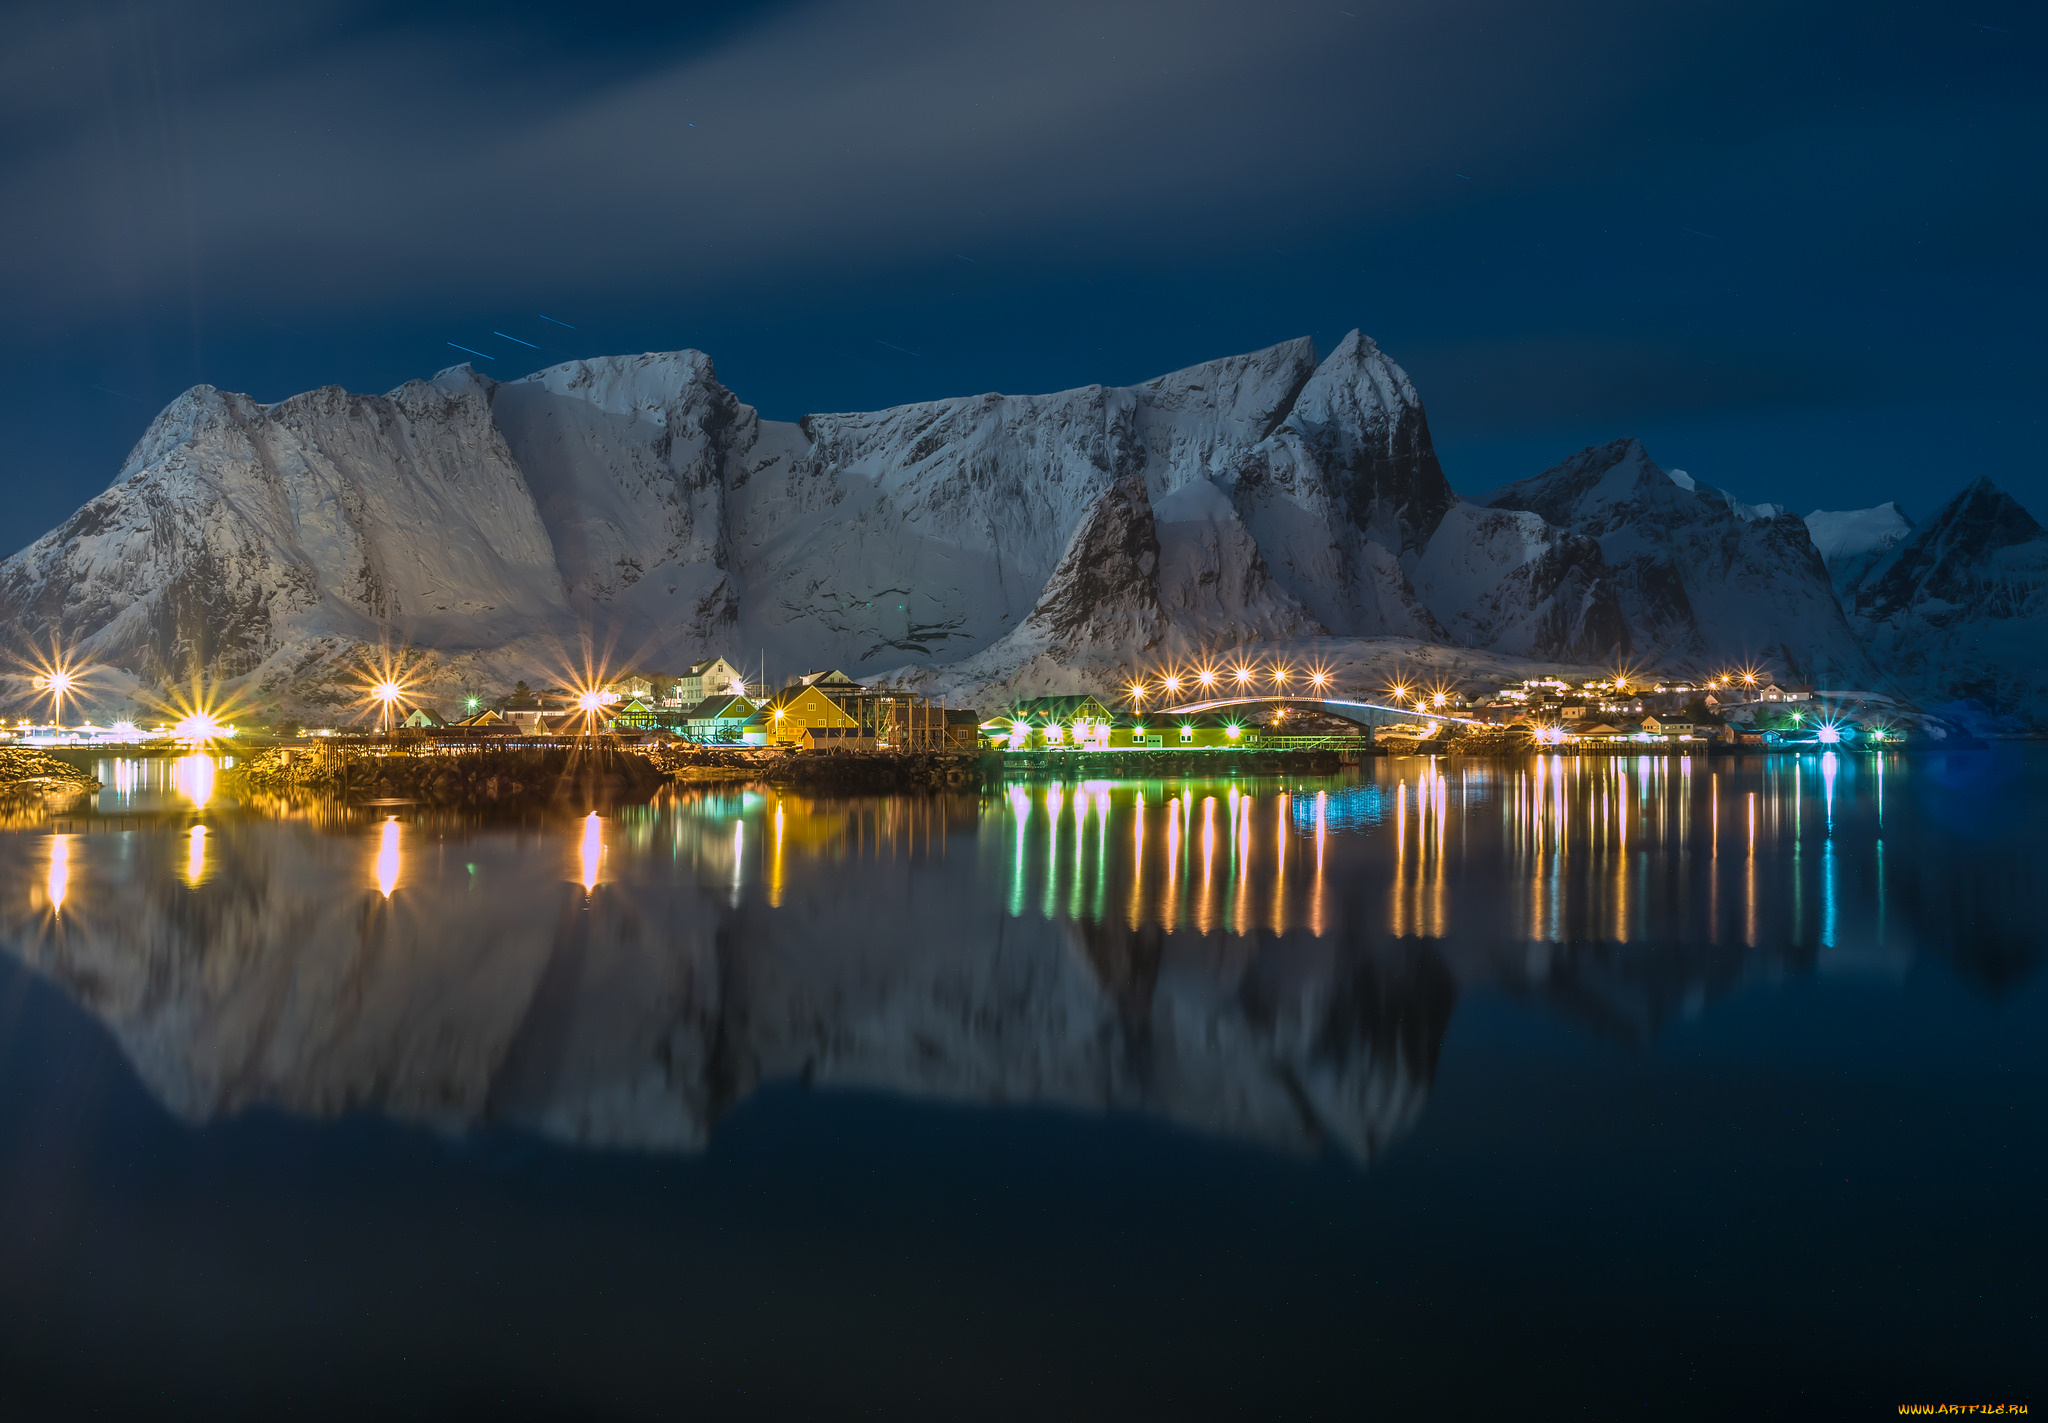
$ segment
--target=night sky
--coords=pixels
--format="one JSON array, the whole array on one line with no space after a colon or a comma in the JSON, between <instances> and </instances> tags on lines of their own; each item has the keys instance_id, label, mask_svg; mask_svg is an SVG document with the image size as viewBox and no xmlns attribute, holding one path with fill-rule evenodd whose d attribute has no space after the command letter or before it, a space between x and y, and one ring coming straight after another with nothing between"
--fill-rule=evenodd
<instances>
[{"instance_id":1,"label":"night sky","mask_svg":"<svg viewBox=\"0 0 2048 1423\"><path fill-rule=\"evenodd\" d=\"M2048 166L2048 7L2007 1L1849 4L1465 0L1130 4L1094 0L604 4L259 2L13 5L0 9L0 421L0 545L21 547L105 485L153 413L198 381L274 400L324 383L377 392L468 358L500 378L578 356L697 346L740 397L778 419L948 395L1121 383L1307 333L1324 349L1358 325L1416 378L1452 483L1472 496L1600 440L1636 433L1664 466L1801 512L1899 499L1916 518L1983 473L2048 517L2048 472L2040 458Z\"/></svg>"}]
</instances>

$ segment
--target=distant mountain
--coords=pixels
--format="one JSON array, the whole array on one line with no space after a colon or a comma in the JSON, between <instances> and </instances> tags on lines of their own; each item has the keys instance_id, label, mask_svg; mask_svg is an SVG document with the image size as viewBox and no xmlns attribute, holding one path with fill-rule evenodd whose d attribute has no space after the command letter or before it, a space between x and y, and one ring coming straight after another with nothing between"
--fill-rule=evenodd
<instances>
[{"instance_id":1,"label":"distant mountain","mask_svg":"<svg viewBox=\"0 0 2048 1423\"><path fill-rule=\"evenodd\" d=\"M1806 526L1838 592L1853 588L1884 554L1910 535L1914 525L1894 501L1873 508L1847 511L1815 511L1806 517Z\"/></svg>"},{"instance_id":2,"label":"distant mountain","mask_svg":"<svg viewBox=\"0 0 2048 1423\"><path fill-rule=\"evenodd\" d=\"M1832 592L1829 577L1803 521L1767 506L1747 509L1721 490L1657 467L1638 440L1624 439L1582 452L1539 476L1498 489L1484 501L1490 509L1524 512L1542 522L1486 525L1488 546L1513 554L1537 548L1561 576L1567 569L1583 622L1593 630L1579 645L1609 640L1617 653L1658 664L1698 668L1744 661L1774 661L1793 677L1835 685L1868 685L1872 671Z\"/></svg>"},{"instance_id":3,"label":"distant mountain","mask_svg":"<svg viewBox=\"0 0 2048 1423\"><path fill-rule=\"evenodd\" d=\"M693 351L575 361L501 384L459 366L377 397L326 388L271 405L197 386L157 416L106 492L0 568L0 618L38 644L57 638L144 689L193 676L235 679L259 706L311 710L346 702L363 648L417 648L442 691L564 678L585 653L654 667L768 649L775 673L820 666L917 679L980 698L1022 689L1099 685L1132 663L1253 643L1390 639L1562 664L1601 665L1619 656L1684 672L1755 658L1797 678L1871 685L1877 678L1838 602L1813 529L1843 558L1882 555L1861 516L1814 515L1815 525L1658 468L1636 440L1614 441L1472 504L1454 494L1434 451L1422 403L1405 371L1356 331L1323 358L1305 338L1123 387L1091 386L1044 396L981 395L785 422L766 421L719 382L710 358ZM1353 666L1376 660L1363 646L1342 655Z\"/></svg>"},{"instance_id":4,"label":"distant mountain","mask_svg":"<svg viewBox=\"0 0 2048 1423\"><path fill-rule=\"evenodd\" d=\"M2048 731L2048 532L2021 506L1987 479L1981 478L1949 502L1921 528L1880 555L1844 594L1851 618L1881 664L1926 701L1973 702L2008 725Z\"/></svg>"}]
</instances>

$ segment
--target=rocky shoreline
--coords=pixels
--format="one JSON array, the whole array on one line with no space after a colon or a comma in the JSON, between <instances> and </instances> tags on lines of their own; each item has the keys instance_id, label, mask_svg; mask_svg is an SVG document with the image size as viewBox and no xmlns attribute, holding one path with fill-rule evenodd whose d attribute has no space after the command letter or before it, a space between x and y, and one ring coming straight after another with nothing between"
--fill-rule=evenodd
<instances>
[{"instance_id":1,"label":"rocky shoreline","mask_svg":"<svg viewBox=\"0 0 2048 1423\"><path fill-rule=\"evenodd\" d=\"M759 748L678 746L630 747L599 741L579 746L468 749L450 754L341 745L272 748L258 753L227 772L232 782L247 790L274 795L324 795L350 800L394 799L449 806L524 806L573 801L598 803L645 799L667 784L746 781L813 790L895 792L976 788L983 779L979 758L973 752L800 752Z\"/></svg>"},{"instance_id":2,"label":"rocky shoreline","mask_svg":"<svg viewBox=\"0 0 2048 1423\"><path fill-rule=\"evenodd\" d=\"M40 750L20 747L0 748L0 794L86 792L100 789L101 783L88 772Z\"/></svg>"}]
</instances>

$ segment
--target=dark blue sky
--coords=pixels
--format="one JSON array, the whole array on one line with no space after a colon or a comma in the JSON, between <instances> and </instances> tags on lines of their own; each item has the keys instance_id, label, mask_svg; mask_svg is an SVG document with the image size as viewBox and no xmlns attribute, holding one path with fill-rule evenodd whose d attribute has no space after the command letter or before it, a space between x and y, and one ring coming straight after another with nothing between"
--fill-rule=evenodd
<instances>
[{"instance_id":1,"label":"dark blue sky","mask_svg":"<svg viewBox=\"0 0 2048 1423\"><path fill-rule=\"evenodd\" d=\"M0 420L0 545L19 548L103 486L155 410L195 381L275 399L323 383L379 391L484 350L479 369L509 377L570 356L697 346L738 394L776 418L955 394L1120 383L1305 333L1326 348L1354 325L1375 336L1416 378L1453 484L1474 495L1597 441L1637 433L1666 467L1801 510L1901 500L1916 518L1983 473L2048 517L2041 411L2048 169L2048 12L2036 4L1448 0L1133 4L1080 0L985 6L945 0L741 4L166 3L0 8Z\"/></svg>"}]
</instances>

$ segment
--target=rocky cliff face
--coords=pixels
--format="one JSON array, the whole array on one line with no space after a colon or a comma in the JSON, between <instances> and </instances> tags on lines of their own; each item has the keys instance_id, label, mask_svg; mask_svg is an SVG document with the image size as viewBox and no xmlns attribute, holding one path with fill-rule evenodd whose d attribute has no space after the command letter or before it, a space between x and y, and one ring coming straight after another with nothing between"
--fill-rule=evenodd
<instances>
[{"instance_id":1,"label":"rocky cliff face","mask_svg":"<svg viewBox=\"0 0 2048 1423\"><path fill-rule=\"evenodd\" d=\"M1978 479L1915 532L1882 553L1844 594L1850 616L1881 664L1930 701L1967 701L2002 725L2048 730L2041 707L2048 690L2048 533L2027 511L1987 479Z\"/></svg>"}]
</instances>

